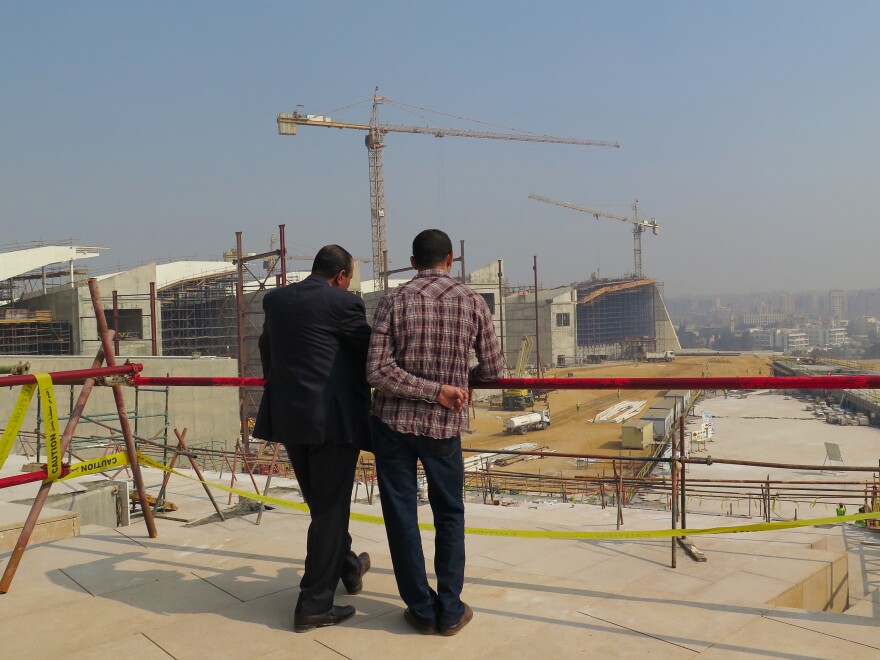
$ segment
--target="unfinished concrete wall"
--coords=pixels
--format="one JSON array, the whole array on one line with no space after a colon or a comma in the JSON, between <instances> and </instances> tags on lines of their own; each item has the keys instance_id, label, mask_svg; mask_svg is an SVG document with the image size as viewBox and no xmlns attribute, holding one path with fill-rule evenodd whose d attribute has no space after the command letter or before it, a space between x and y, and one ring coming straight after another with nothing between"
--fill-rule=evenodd
<instances>
[{"instance_id":1,"label":"unfinished concrete wall","mask_svg":"<svg viewBox=\"0 0 880 660\"><path fill-rule=\"evenodd\" d=\"M233 387L171 387L168 393L168 434L173 445L177 443L172 430L188 428L187 439L190 445L219 440L228 448L233 448L239 434L238 389ZM225 358L198 358L139 357L131 360L144 364L144 374L154 376L184 376L229 377L238 375L236 360ZM156 388L142 388L137 395L138 418L134 420L136 399L135 388L124 389L127 410L132 418L132 427L137 426L138 436L150 438L165 427L165 392ZM89 368L93 358L82 356L56 357L15 357L31 362L31 373ZM111 388L96 387L87 405L86 414L117 428L116 410ZM71 392L75 402L81 387L60 385L55 388L59 416L66 416L70 410ZM87 436L105 437L110 433L98 426L84 421L78 426L77 435L86 437L76 440L80 446L97 445L99 441L89 442ZM6 425L20 388L13 388L0 393L0 424ZM21 430L32 432L37 428L36 415L36 401L32 401ZM10 361L0 356L0 361ZM61 420L62 429L66 421Z\"/></svg>"}]
</instances>

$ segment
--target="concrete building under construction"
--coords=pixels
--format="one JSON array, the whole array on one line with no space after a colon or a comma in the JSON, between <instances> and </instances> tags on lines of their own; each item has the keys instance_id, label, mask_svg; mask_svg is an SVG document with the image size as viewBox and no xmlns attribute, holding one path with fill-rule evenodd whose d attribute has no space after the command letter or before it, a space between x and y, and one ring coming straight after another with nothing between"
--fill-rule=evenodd
<instances>
[{"instance_id":1,"label":"concrete building under construction","mask_svg":"<svg viewBox=\"0 0 880 660\"><path fill-rule=\"evenodd\" d=\"M649 351L680 350L680 344L664 303L660 287L656 280L648 278L614 279L593 279L571 285L539 290L536 297L534 289L517 291L504 297L505 350L508 364L516 364L521 337L538 334L535 359L541 364L561 367L612 359L638 359Z\"/></svg>"}]
</instances>

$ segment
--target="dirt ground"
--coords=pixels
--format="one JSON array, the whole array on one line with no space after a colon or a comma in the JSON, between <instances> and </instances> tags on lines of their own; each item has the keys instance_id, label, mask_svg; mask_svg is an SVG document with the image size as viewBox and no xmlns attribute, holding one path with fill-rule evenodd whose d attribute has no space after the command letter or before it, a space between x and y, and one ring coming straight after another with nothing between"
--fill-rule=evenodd
<instances>
[{"instance_id":1,"label":"dirt ground","mask_svg":"<svg viewBox=\"0 0 880 660\"><path fill-rule=\"evenodd\" d=\"M619 400L617 391L589 390L560 390L549 394L549 408L551 412L551 426L543 431L533 431L523 435L511 435L503 431L501 420L520 413L487 408L485 403L475 405L475 419L471 419L472 433L462 435L463 447L488 451L523 442L533 442L558 452L614 455L637 455L645 452L621 449L621 424L610 422L592 422L593 418L604 409L626 400L648 400L643 412L656 400L663 398L665 390L621 390ZM749 355L734 356L678 357L671 363L610 362L605 364L550 370L547 375L565 378L570 372L576 377L642 377L729 376L770 375L771 356ZM611 471L606 464L587 471L575 467L571 458L544 458L536 460L515 463L505 468L494 468L499 471L572 477ZM577 401L581 404L578 412Z\"/></svg>"}]
</instances>

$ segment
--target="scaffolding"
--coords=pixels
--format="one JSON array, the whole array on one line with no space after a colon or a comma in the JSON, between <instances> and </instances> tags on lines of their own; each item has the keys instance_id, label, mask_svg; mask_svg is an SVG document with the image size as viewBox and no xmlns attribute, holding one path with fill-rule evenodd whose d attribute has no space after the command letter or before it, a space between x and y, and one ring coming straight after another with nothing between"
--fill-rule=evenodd
<instances>
[{"instance_id":1,"label":"scaffolding","mask_svg":"<svg viewBox=\"0 0 880 660\"><path fill-rule=\"evenodd\" d=\"M578 302L576 307L577 319L577 343L578 362L587 362L591 354L621 359L636 359L645 352L655 350L656 342L655 301L654 291L656 283L653 279L636 280L606 280L599 282L584 282L575 285Z\"/></svg>"},{"instance_id":2,"label":"scaffolding","mask_svg":"<svg viewBox=\"0 0 880 660\"><path fill-rule=\"evenodd\" d=\"M237 357L236 302L236 274L226 273L184 280L158 290L157 295L161 309L163 354L169 356L192 356Z\"/></svg>"},{"instance_id":3,"label":"scaffolding","mask_svg":"<svg viewBox=\"0 0 880 660\"><path fill-rule=\"evenodd\" d=\"M71 337L72 333L70 323L53 321L51 311L34 311L25 309L5 308L0 310L0 355L38 355L57 356L73 354Z\"/></svg>"}]
</instances>

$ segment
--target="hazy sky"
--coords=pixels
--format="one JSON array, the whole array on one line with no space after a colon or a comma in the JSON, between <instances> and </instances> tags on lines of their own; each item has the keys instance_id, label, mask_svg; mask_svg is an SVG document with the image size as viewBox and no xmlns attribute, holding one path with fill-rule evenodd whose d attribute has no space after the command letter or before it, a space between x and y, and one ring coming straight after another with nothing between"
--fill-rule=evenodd
<instances>
[{"instance_id":1,"label":"hazy sky","mask_svg":"<svg viewBox=\"0 0 880 660\"><path fill-rule=\"evenodd\" d=\"M876 190L880 173L880 3L874 2L254 2L0 2L0 244L69 238L112 247L99 267L173 257L218 258L243 229L246 250L265 251L278 223L286 223L290 253L310 254L324 243L339 242L359 257L371 255L367 154L361 132L302 127L296 137L279 137L274 117L302 103L305 112L365 123L371 114L369 102L331 113L335 108L370 99L374 88L398 102L532 132L619 141L621 149L547 145L390 134L384 150L388 241L393 268L408 265L410 239L421 229L436 225L465 243L470 268L503 258L512 283L532 281L532 255L538 255L540 282L548 285L633 271L631 226L530 201L529 192L627 215L637 197L642 215L660 221L661 235L643 235L644 272L664 282L667 296L704 293L880 287ZM425 125L424 117L383 104L382 121ZM433 116L432 121L459 128L498 130L457 119Z\"/></svg>"}]
</instances>

